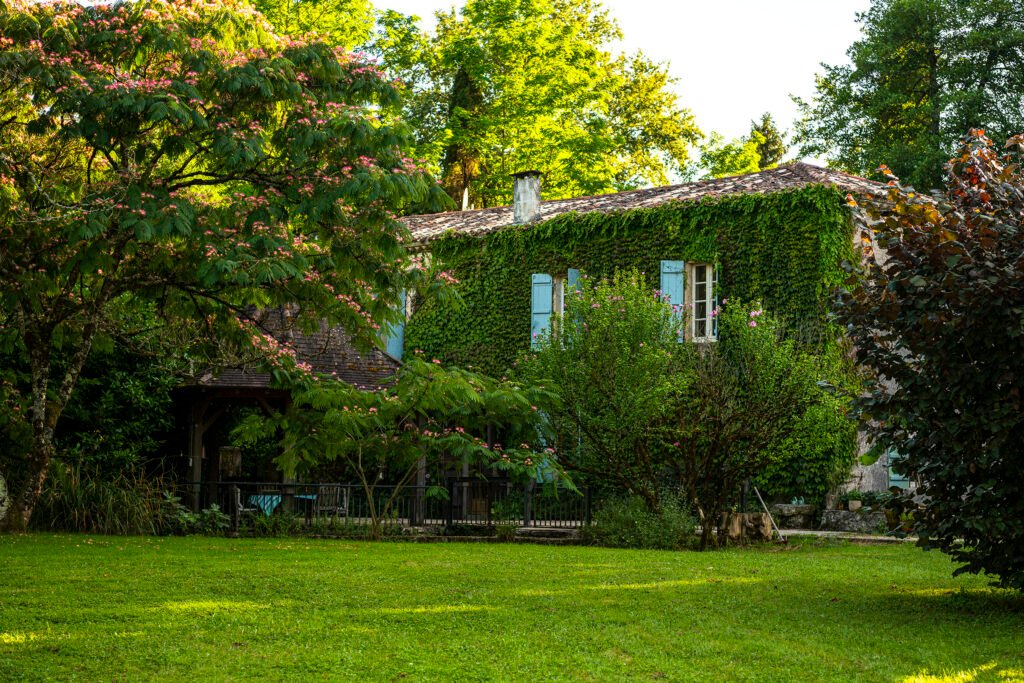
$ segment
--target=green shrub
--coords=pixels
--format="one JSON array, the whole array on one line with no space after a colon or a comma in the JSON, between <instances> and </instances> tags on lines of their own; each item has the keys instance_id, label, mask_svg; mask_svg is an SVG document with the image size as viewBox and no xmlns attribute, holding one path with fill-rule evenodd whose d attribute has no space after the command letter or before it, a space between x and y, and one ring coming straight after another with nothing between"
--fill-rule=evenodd
<instances>
[{"instance_id":1,"label":"green shrub","mask_svg":"<svg viewBox=\"0 0 1024 683\"><path fill-rule=\"evenodd\" d=\"M32 517L32 529L125 535L162 533L167 514L167 501L163 495L164 483L160 477L148 477L140 470L130 469L111 477L104 477L96 465L71 464L55 461Z\"/></svg>"},{"instance_id":2,"label":"green shrub","mask_svg":"<svg viewBox=\"0 0 1024 683\"><path fill-rule=\"evenodd\" d=\"M240 533L260 537L279 537L299 535L305 530L303 516L291 512L279 511L271 515L256 514L244 516L240 521L239 528ZM328 534L330 528L330 534L342 527L331 520L318 520L309 530L310 532Z\"/></svg>"},{"instance_id":3,"label":"green shrub","mask_svg":"<svg viewBox=\"0 0 1024 683\"><path fill-rule=\"evenodd\" d=\"M592 525L584 530L584 538L595 544L609 547L649 549L679 549L692 546L696 540L696 519L687 505L671 494L663 494L660 510L656 512L650 511L644 499L638 496L614 498L602 504L594 514Z\"/></svg>"}]
</instances>

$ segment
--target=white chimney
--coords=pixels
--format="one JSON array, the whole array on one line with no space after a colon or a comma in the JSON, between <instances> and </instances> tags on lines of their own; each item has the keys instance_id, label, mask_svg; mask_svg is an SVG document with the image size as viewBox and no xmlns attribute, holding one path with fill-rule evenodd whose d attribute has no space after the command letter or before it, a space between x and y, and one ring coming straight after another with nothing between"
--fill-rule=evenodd
<instances>
[{"instance_id":1,"label":"white chimney","mask_svg":"<svg viewBox=\"0 0 1024 683\"><path fill-rule=\"evenodd\" d=\"M540 216L541 190L541 179L542 173L538 171L524 171L513 175L514 181L514 199L513 204L514 220L515 224L524 224L536 221Z\"/></svg>"}]
</instances>

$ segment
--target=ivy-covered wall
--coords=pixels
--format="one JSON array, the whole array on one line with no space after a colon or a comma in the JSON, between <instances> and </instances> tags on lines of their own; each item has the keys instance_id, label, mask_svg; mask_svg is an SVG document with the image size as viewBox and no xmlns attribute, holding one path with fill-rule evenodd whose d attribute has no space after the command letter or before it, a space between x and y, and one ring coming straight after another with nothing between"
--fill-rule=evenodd
<instances>
[{"instance_id":1,"label":"ivy-covered wall","mask_svg":"<svg viewBox=\"0 0 1024 683\"><path fill-rule=\"evenodd\" d=\"M448 236L430 244L433 256L459 280L460 305L420 300L406 328L406 352L419 349L430 357L500 375L530 343L531 275L535 273L564 274L568 268L578 268L593 276L609 275L617 268L637 267L648 274L652 286L657 287L662 259L721 264L721 294L760 302L778 315L794 321L823 322L830 294L843 278L840 262L853 256L852 221L842 193L832 187L810 186L794 191L709 198L696 202L674 202L653 208L610 213L566 214L536 225L510 227L482 237Z\"/></svg>"}]
</instances>

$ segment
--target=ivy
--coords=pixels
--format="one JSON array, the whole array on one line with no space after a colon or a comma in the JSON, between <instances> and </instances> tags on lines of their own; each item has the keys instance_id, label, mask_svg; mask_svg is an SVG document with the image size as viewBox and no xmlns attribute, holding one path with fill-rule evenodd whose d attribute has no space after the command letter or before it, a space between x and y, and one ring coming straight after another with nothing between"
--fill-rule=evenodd
<instances>
[{"instance_id":1,"label":"ivy","mask_svg":"<svg viewBox=\"0 0 1024 683\"><path fill-rule=\"evenodd\" d=\"M539 224L509 227L482 237L450 234L431 244L434 259L457 278L461 302L420 301L406 329L407 347L458 366L470 366L496 376L511 368L518 353L530 346L531 273L560 274L572 266L595 276L611 275L616 268L638 268L656 283L662 259L720 263L722 295L760 302L778 317L804 327L819 327L825 323L830 295L845 279L840 263L853 257L853 226L843 196L836 188L816 185L791 191L704 198L700 201L672 202L655 207L608 213L565 214Z\"/></svg>"}]
</instances>

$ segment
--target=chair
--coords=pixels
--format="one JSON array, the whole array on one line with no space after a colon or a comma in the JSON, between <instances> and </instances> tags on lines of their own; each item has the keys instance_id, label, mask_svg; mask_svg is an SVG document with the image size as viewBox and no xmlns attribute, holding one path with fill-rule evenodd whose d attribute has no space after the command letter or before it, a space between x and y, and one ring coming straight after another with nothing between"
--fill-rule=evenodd
<instances>
[{"instance_id":1,"label":"chair","mask_svg":"<svg viewBox=\"0 0 1024 683\"><path fill-rule=\"evenodd\" d=\"M348 488L340 485L319 486L315 504L315 513L317 517L324 516L347 516L348 510Z\"/></svg>"},{"instance_id":2,"label":"chair","mask_svg":"<svg viewBox=\"0 0 1024 683\"><path fill-rule=\"evenodd\" d=\"M261 510L256 505L248 505L244 502L241 488L233 485L235 497L235 510L237 518L239 518L244 514L253 515Z\"/></svg>"}]
</instances>

